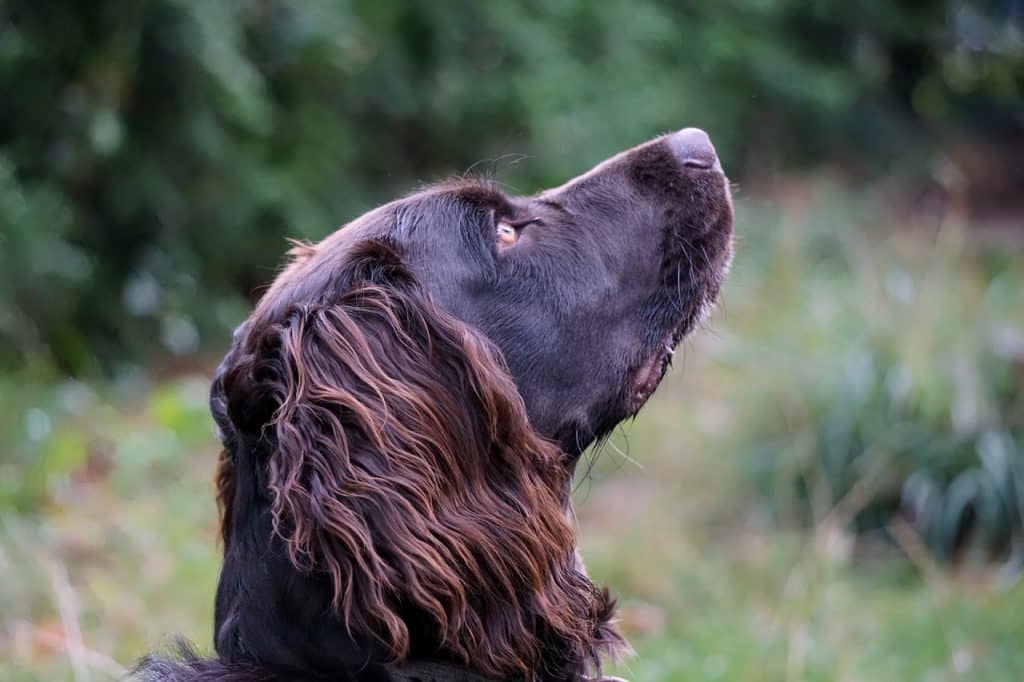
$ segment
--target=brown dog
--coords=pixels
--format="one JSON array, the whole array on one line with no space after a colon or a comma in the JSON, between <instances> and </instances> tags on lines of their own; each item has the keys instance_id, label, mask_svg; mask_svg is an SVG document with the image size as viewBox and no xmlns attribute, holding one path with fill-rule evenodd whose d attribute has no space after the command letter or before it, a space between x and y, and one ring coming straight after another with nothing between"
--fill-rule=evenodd
<instances>
[{"instance_id":1,"label":"brown dog","mask_svg":"<svg viewBox=\"0 0 1024 682\"><path fill-rule=\"evenodd\" d=\"M225 447L219 476L225 557L216 603L216 661L146 661L139 673L149 679L273 680L312 679L472 679L577 680L599 672L601 658L627 646L611 625L613 601L594 587L577 560L568 489L575 462L584 449L642 406L660 381L679 341L711 309L732 254L732 209L728 185L707 135L689 128L623 152L563 186L528 197L508 197L494 184L468 180L441 184L375 209L315 245L301 245L240 330L213 383L212 408Z\"/></svg>"}]
</instances>

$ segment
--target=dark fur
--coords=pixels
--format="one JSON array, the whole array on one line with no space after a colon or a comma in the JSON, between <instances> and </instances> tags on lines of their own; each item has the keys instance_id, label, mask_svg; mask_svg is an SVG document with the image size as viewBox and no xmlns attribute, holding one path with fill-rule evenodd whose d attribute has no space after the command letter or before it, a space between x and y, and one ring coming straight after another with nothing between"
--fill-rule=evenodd
<instances>
[{"instance_id":1,"label":"dark fur","mask_svg":"<svg viewBox=\"0 0 1024 682\"><path fill-rule=\"evenodd\" d=\"M640 407L665 369L664 344L674 345L715 297L731 250L731 204L721 172L682 168L662 138L622 154L569 184L533 197L511 199L489 183L463 181L437 186L375 210L316 245L302 245L241 328L212 385L211 404L224 446L218 477L225 559L216 601L216 662L185 655L178 665L154 657L140 667L145 680L401 679L393 662L434 659L499 679L573 680L600 669L600 660L627 647L611 624L614 606L606 591L595 589L577 558L568 492L574 461L586 446ZM498 219L522 226L518 244L499 253L493 233Z\"/></svg>"}]
</instances>

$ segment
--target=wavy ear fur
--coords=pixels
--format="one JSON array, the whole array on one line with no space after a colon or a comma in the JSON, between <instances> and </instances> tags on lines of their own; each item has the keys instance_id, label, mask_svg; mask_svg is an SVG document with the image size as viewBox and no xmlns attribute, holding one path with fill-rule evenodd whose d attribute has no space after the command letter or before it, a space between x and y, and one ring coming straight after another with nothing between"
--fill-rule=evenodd
<instances>
[{"instance_id":1,"label":"wavy ear fur","mask_svg":"<svg viewBox=\"0 0 1024 682\"><path fill-rule=\"evenodd\" d=\"M436 632L435 645L486 675L571 679L572 672L598 666L598 648L609 643L610 599L595 588L574 562L574 532L563 505L569 475L558 449L531 430L522 401L499 354L486 339L436 307L401 266L392 246L372 241L350 263L349 284L342 291L286 310L271 321L252 321L213 387L232 429L261 436L269 454L260 465L271 505L274 531L297 570L324 574L332 585L333 608L349 629L379 638L399 661L410 649L409 613L421 614ZM227 543L234 472L229 446L218 477Z\"/></svg>"}]
</instances>

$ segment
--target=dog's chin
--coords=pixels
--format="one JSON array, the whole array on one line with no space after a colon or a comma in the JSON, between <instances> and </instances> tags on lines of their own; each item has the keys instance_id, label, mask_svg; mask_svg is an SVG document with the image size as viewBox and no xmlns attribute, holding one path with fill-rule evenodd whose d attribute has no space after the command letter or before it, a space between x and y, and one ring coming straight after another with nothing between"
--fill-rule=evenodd
<instances>
[{"instance_id":1,"label":"dog's chin","mask_svg":"<svg viewBox=\"0 0 1024 682\"><path fill-rule=\"evenodd\" d=\"M626 409L627 417L635 416L646 403L660 384L672 362L676 349L681 341L697 323L696 321L687 321L665 336L634 372L628 398L628 404ZM701 308L706 307L710 310L710 304L702 304Z\"/></svg>"},{"instance_id":2,"label":"dog's chin","mask_svg":"<svg viewBox=\"0 0 1024 682\"><path fill-rule=\"evenodd\" d=\"M626 412L627 417L635 416L657 389L671 364L680 342L707 319L714 307L719 289L731 266L733 252L731 241L713 278L713 286L705 289L699 301L692 303L684 313L676 324L649 352L632 374Z\"/></svg>"}]
</instances>

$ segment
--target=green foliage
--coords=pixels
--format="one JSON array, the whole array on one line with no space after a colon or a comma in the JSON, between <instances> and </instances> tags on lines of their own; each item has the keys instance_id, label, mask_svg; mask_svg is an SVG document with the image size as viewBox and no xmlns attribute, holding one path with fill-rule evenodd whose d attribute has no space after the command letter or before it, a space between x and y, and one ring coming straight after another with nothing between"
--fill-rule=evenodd
<instances>
[{"instance_id":1,"label":"green foliage","mask_svg":"<svg viewBox=\"0 0 1024 682\"><path fill-rule=\"evenodd\" d=\"M315 237L414 184L466 169L495 170L524 192L560 181L617 150L683 124L709 128L734 176L839 157L918 166L933 154L929 145L962 129L1001 141L1012 139L1022 87L1022 42L1012 5L961 2L818 4L787 0L733 0L698 5L665 0L653 2L407 3L156 0L108 3L9 1L0 5L0 90L9 94L0 105L0 363L53 362L76 373L109 370L147 354L188 354L238 323L247 298L271 277L288 237ZM1001 177L989 163L984 178Z\"/></svg>"},{"instance_id":2,"label":"green foliage","mask_svg":"<svg viewBox=\"0 0 1024 682\"><path fill-rule=\"evenodd\" d=\"M747 393L742 421L754 437L738 451L744 465L782 517L803 522L835 517L859 534L899 531L893 524L905 523L920 542L942 561L973 556L1007 559L1019 568L1024 556L1024 313L1018 303L1024 280L1020 263L983 244L951 215L935 232L913 224L914 235L851 230L828 199L798 211L795 228L811 236L798 239L776 234L754 258L768 259L757 303L775 326L772 342L756 350L773 369L765 369L756 390ZM875 221L868 215L853 218L858 223Z\"/></svg>"},{"instance_id":3,"label":"green foliage","mask_svg":"<svg viewBox=\"0 0 1024 682\"><path fill-rule=\"evenodd\" d=\"M204 377L154 387L137 375L130 375L104 389L102 395L88 385L72 379L48 382L36 378L27 386L24 377L0 380L0 398L13 408L0 415L0 512L32 513L64 498L74 487L95 479L102 480L112 493L132 497L137 478L144 472L171 473L178 467L182 451L194 446L208 446L215 441L207 404L208 382ZM110 407L111 401L120 403L135 402L136 410L119 412Z\"/></svg>"},{"instance_id":4,"label":"green foliage","mask_svg":"<svg viewBox=\"0 0 1024 682\"><path fill-rule=\"evenodd\" d=\"M0 591L0 679L30 681L83 679L120 680L139 656L154 649L181 630L205 645L210 639L215 580L219 563L212 480L215 440L206 405L207 380L196 377L149 386L141 384L104 387L100 392L70 380L43 388L0 384L0 397L6 405L19 406L0 438L0 562L5 576Z\"/></svg>"}]
</instances>

